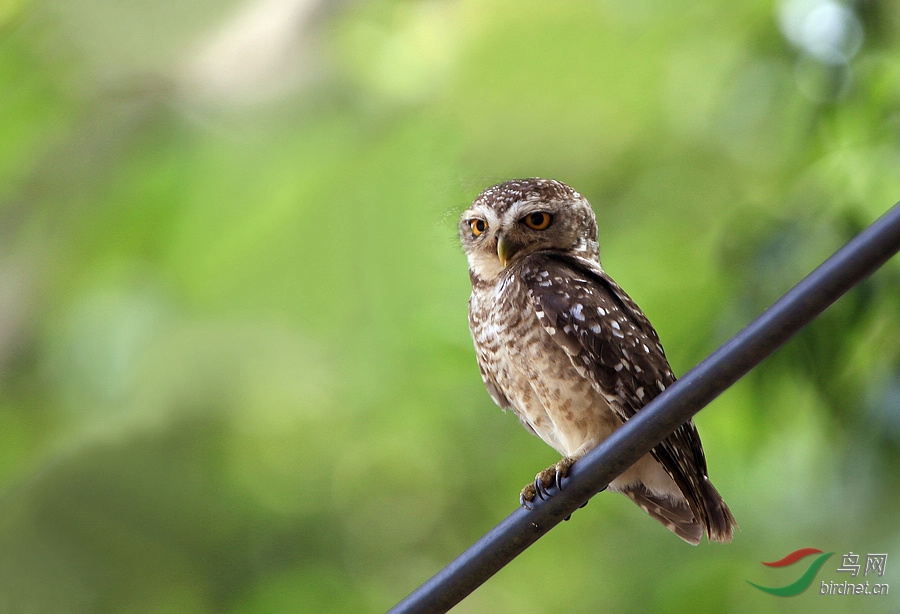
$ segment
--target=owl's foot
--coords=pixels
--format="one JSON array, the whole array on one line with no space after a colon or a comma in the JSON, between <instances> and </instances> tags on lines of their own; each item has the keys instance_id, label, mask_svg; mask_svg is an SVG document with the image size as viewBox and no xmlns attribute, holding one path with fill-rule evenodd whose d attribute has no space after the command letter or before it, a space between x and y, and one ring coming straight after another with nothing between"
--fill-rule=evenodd
<instances>
[{"instance_id":1,"label":"owl's foot","mask_svg":"<svg viewBox=\"0 0 900 614\"><path fill-rule=\"evenodd\" d=\"M520 504L527 509L533 509L532 503L536 496L543 500L553 496L547 491L551 486L555 485L558 490L562 490L563 479L567 476L570 468L575 463L575 459L566 457L537 474L533 483L530 483L523 488L520 494Z\"/></svg>"}]
</instances>

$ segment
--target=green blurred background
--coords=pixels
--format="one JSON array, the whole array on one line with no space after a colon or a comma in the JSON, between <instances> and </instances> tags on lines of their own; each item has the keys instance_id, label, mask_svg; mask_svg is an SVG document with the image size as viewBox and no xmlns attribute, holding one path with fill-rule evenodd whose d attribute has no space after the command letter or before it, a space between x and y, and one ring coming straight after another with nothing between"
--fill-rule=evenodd
<instances>
[{"instance_id":1,"label":"green blurred background","mask_svg":"<svg viewBox=\"0 0 900 614\"><path fill-rule=\"evenodd\" d=\"M900 198L900 4L886 0L619 2L212 0L2 0L0 21L0 613L187 613L378 612L391 607L514 509L520 487L557 455L492 404L480 381L466 324L467 267L454 233L457 215L485 186L513 177L542 176L563 180L588 197L597 212L605 267L643 307L658 329L676 373L684 373ZM895 259L697 417L714 480L742 525L732 545L687 546L622 497L603 494L531 548L456 608L460 612L898 612L900 586L900 261ZM835 569L847 552L887 554L888 597L821 597L817 582L853 580ZM785 585L798 577L810 559L781 571L761 566L803 546L835 552L806 594L775 598L746 584Z\"/></svg>"}]
</instances>

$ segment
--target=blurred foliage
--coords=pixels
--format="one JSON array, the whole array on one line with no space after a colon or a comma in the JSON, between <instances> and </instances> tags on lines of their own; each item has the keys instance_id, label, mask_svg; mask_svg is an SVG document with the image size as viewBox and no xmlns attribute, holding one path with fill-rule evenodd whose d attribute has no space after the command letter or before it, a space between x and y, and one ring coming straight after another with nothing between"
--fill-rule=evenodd
<instances>
[{"instance_id":1,"label":"blurred foliage","mask_svg":"<svg viewBox=\"0 0 900 614\"><path fill-rule=\"evenodd\" d=\"M605 267L645 309L661 334L676 372L683 374L900 197L900 6L884 0L808 0L671 3L651 0L546 2L238 0L149 3L100 0L17 0L0 4L0 611L12 613L85 612L354 612L386 610L515 508L518 489L556 455L493 406L478 377L466 323L467 271L454 234L457 213L486 185L516 176L547 176L566 181L589 198L598 214ZM900 281L896 258L698 417L713 477L743 527L732 545L687 547L620 496L602 495L530 549L459 606L459 612L846 612L887 612L897 597L824 597L815 589L789 600L762 594L744 581L786 585L797 574L760 566L802 546L837 552L818 579L843 581L835 571L841 553L888 552L886 580L900 592Z\"/></svg>"}]
</instances>

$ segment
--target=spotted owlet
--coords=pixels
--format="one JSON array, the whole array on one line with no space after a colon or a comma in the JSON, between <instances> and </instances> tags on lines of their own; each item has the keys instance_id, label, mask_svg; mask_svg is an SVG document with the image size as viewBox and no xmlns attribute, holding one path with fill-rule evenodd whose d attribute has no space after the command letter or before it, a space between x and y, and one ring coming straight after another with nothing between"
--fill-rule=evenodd
<instances>
[{"instance_id":1,"label":"spotted owlet","mask_svg":"<svg viewBox=\"0 0 900 614\"><path fill-rule=\"evenodd\" d=\"M521 493L522 504L529 508L535 496L546 497L551 484L561 485L571 466L676 380L656 332L637 304L600 268L596 218L590 205L578 192L557 181L533 178L509 181L486 189L461 216L459 232L468 259L472 290L469 306L469 321L482 378L493 400L503 409L512 409L523 425L563 455L563 459L540 473ZM731 512L709 480L702 444L693 422L687 422L611 483L608 489L627 495L641 508L687 542L697 545L705 532L711 541L730 542L736 525Z\"/></svg>"}]
</instances>

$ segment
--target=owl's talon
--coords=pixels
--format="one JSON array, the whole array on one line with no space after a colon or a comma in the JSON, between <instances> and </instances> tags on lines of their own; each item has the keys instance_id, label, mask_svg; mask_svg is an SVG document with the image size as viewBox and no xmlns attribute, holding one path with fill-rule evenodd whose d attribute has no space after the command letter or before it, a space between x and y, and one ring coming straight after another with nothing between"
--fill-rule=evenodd
<instances>
[{"instance_id":1,"label":"owl's talon","mask_svg":"<svg viewBox=\"0 0 900 614\"><path fill-rule=\"evenodd\" d=\"M549 494L546 490L542 482L540 473L535 479L534 484L535 491L537 495L541 500L545 500L551 496Z\"/></svg>"},{"instance_id":2,"label":"owl's talon","mask_svg":"<svg viewBox=\"0 0 900 614\"><path fill-rule=\"evenodd\" d=\"M574 459L568 457L563 459L540 472L536 475L533 483L526 486L522 491L520 498L520 502L526 507L525 502L532 502L536 496L542 500L547 500L553 496L549 489L555 485L560 492L563 489L562 482L568 475L569 470L574 463Z\"/></svg>"},{"instance_id":3,"label":"owl's talon","mask_svg":"<svg viewBox=\"0 0 900 614\"><path fill-rule=\"evenodd\" d=\"M556 483L556 466L554 465L538 473L535 478L535 487L537 492L542 499L548 499L553 496L549 489Z\"/></svg>"},{"instance_id":4,"label":"owl's talon","mask_svg":"<svg viewBox=\"0 0 900 614\"><path fill-rule=\"evenodd\" d=\"M533 511L534 507L532 503L535 497L535 491L534 484L530 483L523 488L520 494L520 505L525 508Z\"/></svg>"},{"instance_id":5,"label":"owl's talon","mask_svg":"<svg viewBox=\"0 0 900 614\"><path fill-rule=\"evenodd\" d=\"M569 471L575 460L571 458L567 457L560 460L555 466L555 474L554 476L557 489L561 491L563 490L563 481L568 475Z\"/></svg>"}]
</instances>

